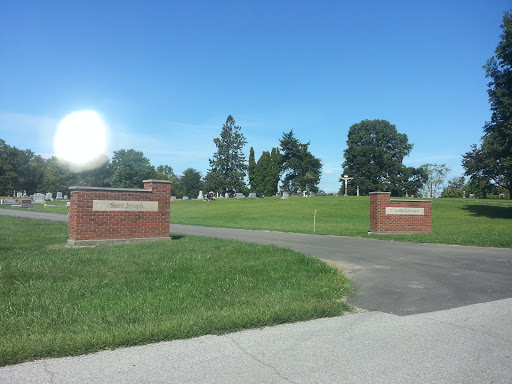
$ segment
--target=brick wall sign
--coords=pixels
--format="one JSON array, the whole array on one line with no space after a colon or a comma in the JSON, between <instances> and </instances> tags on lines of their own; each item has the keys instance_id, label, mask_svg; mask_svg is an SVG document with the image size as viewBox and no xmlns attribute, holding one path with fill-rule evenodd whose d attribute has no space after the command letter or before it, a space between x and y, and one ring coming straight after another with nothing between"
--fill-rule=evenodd
<instances>
[{"instance_id":1,"label":"brick wall sign","mask_svg":"<svg viewBox=\"0 0 512 384\"><path fill-rule=\"evenodd\" d=\"M406 200L390 199L390 192L370 192L370 232L377 233L428 233L432 232L432 202L425 200Z\"/></svg>"},{"instance_id":2,"label":"brick wall sign","mask_svg":"<svg viewBox=\"0 0 512 384\"><path fill-rule=\"evenodd\" d=\"M70 187L71 193L71 202L69 224L69 237L68 244L72 246L91 245L116 242L128 242L170 240L169 234L171 185L169 181L151 180L144 180L144 189L80 187Z\"/></svg>"}]
</instances>

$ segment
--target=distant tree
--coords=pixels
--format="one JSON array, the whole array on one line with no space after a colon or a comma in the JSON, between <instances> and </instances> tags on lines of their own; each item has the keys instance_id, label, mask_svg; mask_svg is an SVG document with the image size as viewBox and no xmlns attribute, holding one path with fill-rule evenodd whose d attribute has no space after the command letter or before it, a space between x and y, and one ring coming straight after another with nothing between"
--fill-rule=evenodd
<instances>
[{"instance_id":1,"label":"distant tree","mask_svg":"<svg viewBox=\"0 0 512 384\"><path fill-rule=\"evenodd\" d=\"M27 194L36 192L38 187L42 180L45 161L41 156L34 154L30 149L22 150L7 144L4 140L0 139L0 195L12 195L14 191L21 192L26 191Z\"/></svg>"},{"instance_id":2,"label":"distant tree","mask_svg":"<svg viewBox=\"0 0 512 384\"><path fill-rule=\"evenodd\" d=\"M253 179L251 191L260 196L263 195L269 196L277 194L281 170L281 155L278 148L272 148L271 152L264 151L256 164L253 174Z\"/></svg>"},{"instance_id":3,"label":"distant tree","mask_svg":"<svg viewBox=\"0 0 512 384\"><path fill-rule=\"evenodd\" d=\"M457 177L453 178L448 181L446 186L442 192L441 195L442 198L462 198L464 194L465 180L466 179L462 176L463 177Z\"/></svg>"},{"instance_id":4,"label":"distant tree","mask_svg":"<svg viewBox=\"0 0 512 384\"><path fill-rule=\"evenodd\" d=\"M282 170L282 156L279 150L280 149L276 147L272 149L270 155L270 170L271 174L270 178L269 183L272 187L271 189L272 193L267 195L275 195L278 191L278 186Z\"/></svg>"},{"instance_id":5,"label":"distant tree","mask_svg":"<svg viewBox=\"0 0 512 384\"><path fill-rule=\"evenodd\" d=\"M250 150L248 168L248 174L249 184L251 188L251 191L253 191L254 184L254 180L256 168L256 163L255 159L254 148L252 147L251 146Z\"/></svg>"},{"instance_id":6,"label":"distant tree","mask_svg":"<svg viewBox=\"0 0 512 384\"><path fill-rule=\"evenodd\" d=\"M115 152L111 162L109 165L109 171L111 175L106 181L111 187L118 188L142 188L143 180L148 179L154 179L156 175L156 170L150 163L149 159L144 156L143 152L131 149L127 150L122 149Z\"/></svg>"},{"instance_id":7,"label":"distant tree","mask_svg":"<svg viewBox=\"0 0 512 384\"><path fill-rule=\"evenodd\" d=\"M216 174L206 177L209 186L215 187L215 191L229 192L230 193L240 191L245 185L244 181L245 173L247 168L245 156L242 151L243 147L247 142L244 135L241 132L241 127L237 126L233 117L229 115L221 131L220 137L213 140L217 148L217 150L210 161L210 169L208 173Z\"/></svg>"},{"instance_id":8,"label":"distant tree","mask_svg":"<svg viewBox=\"0 0 512 384\"><path fill-rule=\"evenodd\" d=\"M465 175L470 176L470 180L475 184L484 185L491 182L495 187L503 187L509 191L508 195L512 197L512 16L511 11L504 13L501 39L495 51L496 55L490 58L484 67L486 71L486 77L492 79L488 84L488 93L491 106L491 121L485 124L481 147L472 144L470 151L463 155L462 165L465 169ZM490 189L484 188L486 194Z\"/></svg>"},{"instance_id":9,"label":"distant tree","mask_svg":"<svg viewBox=\"0 0 512 384\"><path fill-rule=\"evenodd\" d=\"M292 131L283 134L280 140L281 160L281 170L284 174L282 186L282 189L286 191L295 192L299 190L317 192L322 172L322 164L320 160L311 154L308 150L310 143L302 143L296 139Z\"/></svg>"},{"instance_id":10,"label":"distant tree","mask_svg":"<svg viewBox=\"0 0 512 384\"><path fill-rule=\"evenodd\" d=\"M45 169L44 167L43 177L39 187L44 193L49 192L53 193L65 191L69 191L69 186L76 184L76 175L70 172L66 165L64 164L55 157L46 160Z\"/></svg>"},{"instance_id":11,"label":"distant tree","mask_svg":"<svg viewBox=\"0 0 512 384\"><path fill-rule=\"evenodd\" d=\"M424 164L419 167L423 169L427 177L424 183L422 191L425 197L433 198L437 197L438 193L444 182L450 170L445 164Z\"/></svg>"},{"instance_id":12,"label":"distant tree","mask_svg":"<svg viewBox=\"0 0 512 384\"><path fill-rule=\"evenodd\" d=\"M355 178L349 186L350 193L355 194L356 185L364 196L373 191L389 191L394 196L401 196L415 194L420 186L425 175L421 169L403 166L403 158L409 155L413 145L408 143L407 135L398 133L395 126L384 120L365 120L353 125L349 129L347 141L347 147L344 151L343 174Z\"/></svg>"},{"instance_id":13,"label":"distant tree","mask_svg":"<svg viewBox=\"0 0 512 384\"><path fill-rule=\"evenodd\" d=\"M203 183L202 178L200 172L192 168L189 168L184 171L182 176L180 178L180 182L181 186L184 196L187 196L195 198L199 195L199 191L203 190Z\"/></svg>"},{"instance_id":14,"label":"distant tree","mask_svg":"<svg viewBox=\"0 0 512 384\"><path fill-rule=\"evenodd\" d=\"M166 180L171 181L171 192L172 196L175 196L179 198L183 198L184 194L181 184L180 179L174 172L172 166L168 165L159 165L156 170L156 179L162 180Z\"/></svg>"}]
</instances>

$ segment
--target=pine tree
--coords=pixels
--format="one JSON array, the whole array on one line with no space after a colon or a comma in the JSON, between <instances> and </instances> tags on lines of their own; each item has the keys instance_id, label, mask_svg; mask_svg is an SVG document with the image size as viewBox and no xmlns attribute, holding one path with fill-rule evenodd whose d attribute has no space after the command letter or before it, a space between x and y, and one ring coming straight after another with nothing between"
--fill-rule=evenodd
<instances>
[{"instance_id":1,"label":"pine tree","mask_svg":"<svg viewBox=\"0 0 512 384\"><path fill-rule=\"evenodd\" d=\"M208 185L215 191L232 193L240 190L245 187L245 172L247 168L245 156L242 151L243 147L247 142L245 137L241 132L241 127L237 126L233 117L229 115L221 131L220 137L213 140L218 150L214 154L212 159L209 160L210 164L209 176L205 177Z\"/></svg>"}]
</instances>

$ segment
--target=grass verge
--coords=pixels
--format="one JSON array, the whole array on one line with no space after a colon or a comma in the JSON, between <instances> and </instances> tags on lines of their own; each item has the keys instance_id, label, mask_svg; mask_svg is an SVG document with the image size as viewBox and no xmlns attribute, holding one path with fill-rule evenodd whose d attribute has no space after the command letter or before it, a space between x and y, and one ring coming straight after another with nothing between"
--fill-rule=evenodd
<instances>
[{"instance_id":1,"label":"grass verge","mask_svg":"<svg viewBox=\"0 0 512 384\"><path fill-rule=\"evenodd\" d=\"M212 202L196 201L176 201L171 203L171 223L232 228L238 228L303 233L313 233L313 214L317 209L316 226L316 234L372 238L400 241L494 247L512 247L512 202L500 200L495 201L470 199L433 199L433 232L426 234L410 234L404 235L392 234L380 235L374 234L368 235L370 222L369 211L370 204L369 197L333 197L308 198L294 197L284 200L274 197L262 199L221 199Z\"/></svg>"},{"instance_id":2,"label":"grass verge","mask_svg":"<svg viewBox=\"0 0 512 384\"><path fill-rule=\"evenodd\" d=\"M212 334L218 334L250 328L338 315L351 308L339 299L351 292L349 281L337 270L314 258L289 250L276 247L186 236L170 242L73 249L66 248L67 224L0 216L0 366L39 358L75 355L109 348Z\"/></svg>"}]
</instances>

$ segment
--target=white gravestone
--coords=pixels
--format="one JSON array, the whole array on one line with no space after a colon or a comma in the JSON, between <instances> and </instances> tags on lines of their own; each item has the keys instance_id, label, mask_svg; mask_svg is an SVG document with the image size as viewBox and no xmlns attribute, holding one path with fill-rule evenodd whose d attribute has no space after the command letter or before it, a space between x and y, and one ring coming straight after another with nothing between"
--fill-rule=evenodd
<instances>
[{"instance_id":1,"label":"white gravestone","mask_svg":"<svg viewBox=\"0 0 512 384\"><path fill-rule=\"evenodd\" d=\"M204 199L202 189L200 192L199 190L199 194L197 198L198 200L202 200Z\"/></svg>"}]
</instances>

